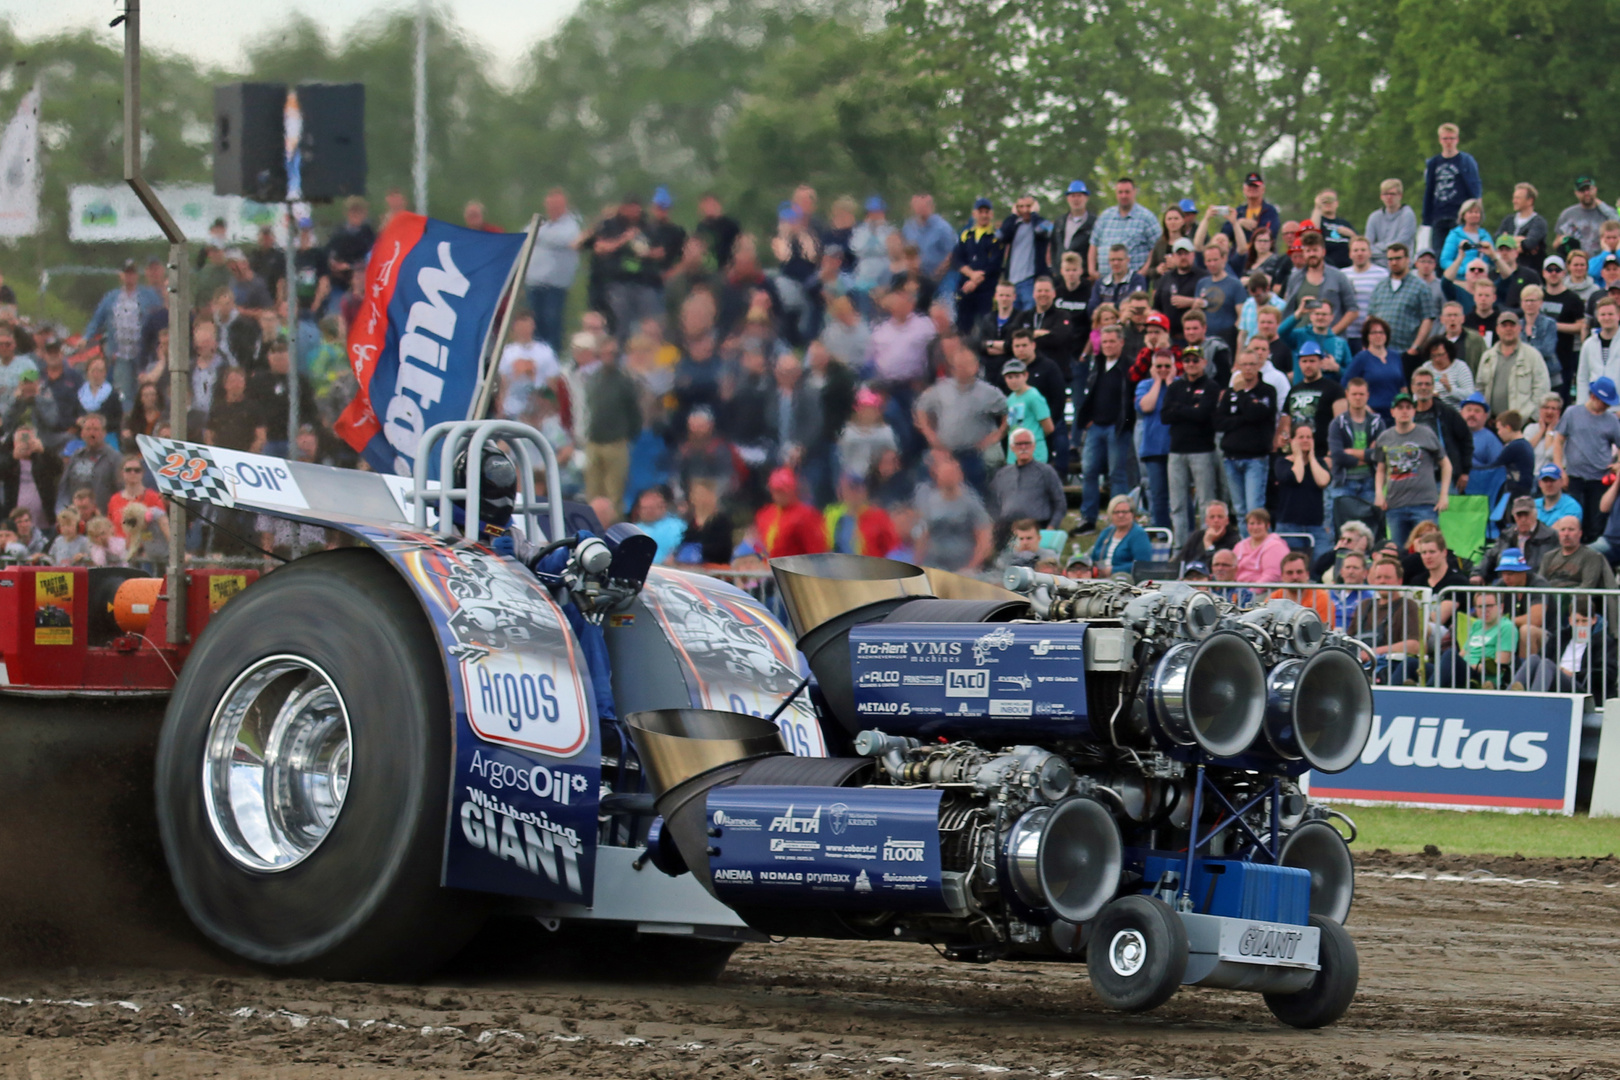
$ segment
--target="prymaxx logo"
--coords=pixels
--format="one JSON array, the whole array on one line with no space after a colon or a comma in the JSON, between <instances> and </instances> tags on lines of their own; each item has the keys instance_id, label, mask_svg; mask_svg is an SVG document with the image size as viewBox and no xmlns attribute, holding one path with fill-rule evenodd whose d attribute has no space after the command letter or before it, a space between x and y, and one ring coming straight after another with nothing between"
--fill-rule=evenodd
<instances>
[{"instance_id":1,"label":"prymaxx logo","mask_svg":"<svg viewBox=\"0 0 1620 1080\"><path fill-rule=\"evenodd\" d=\"M809 817L795 817L793 804L791 803L783 815L772 818L768 831L774 833L778 832L794 834L819 834L820 826L821 807L818 805L815 811Z\"/></svg>"},{"instance_id":2,"label":"prymaxx logo","mask_svg":"<svg viewBox=\"0 0 1620 1080\"><path fill-rule=\"evenodd\" d=\"M1383 758L1391 765L1405 767L1483 770L1498 772L1537 772L1546 766L1549 757L1542 745L1551 737L1547 731L1530 731L1511 733L1504 729L1470 729L1463 718L1395 716L1384 726L1381 715L1374 715L1371 732L1360 759L1362 764L1373 765Z\"/></svg>"}]
</instances>

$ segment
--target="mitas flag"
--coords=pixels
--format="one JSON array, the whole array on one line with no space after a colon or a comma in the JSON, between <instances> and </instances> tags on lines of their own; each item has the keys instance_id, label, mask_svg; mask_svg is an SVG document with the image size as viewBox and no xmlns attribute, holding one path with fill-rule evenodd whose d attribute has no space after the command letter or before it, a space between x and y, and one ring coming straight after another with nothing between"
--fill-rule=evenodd
<instances>
[{"instance_id":1,"label":"mitas flag","mask_svg":"<svg viewBox=\"0 0 1620 1080\"><path fill-rule=\"evenodd\" d=\"M462 228L416 214L395 214L369 254L363 303L349 333L348 356L359 390L336 424L336 432L379 472L410 475L422 434L438 422L467 420L479 384L481 351L510 272L525 239L523 234L494 234Z\"/></svg>"}]
</instances>

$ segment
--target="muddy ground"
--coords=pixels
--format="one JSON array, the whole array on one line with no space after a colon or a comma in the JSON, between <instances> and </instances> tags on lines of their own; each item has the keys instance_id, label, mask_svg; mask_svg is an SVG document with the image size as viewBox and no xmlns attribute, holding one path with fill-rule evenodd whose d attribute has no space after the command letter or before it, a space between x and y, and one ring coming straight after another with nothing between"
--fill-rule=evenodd
<instances>
[{"instance_id":1,"label":"muddy ground","mask_svg":"<svg viewBox=\"0 0 1620 1080\"><path fill-rule=\"evenodd\" d=\"M1351 927L1362 957L1361 991L1350 1013L1332 1029L1304 1033L1279 1026L1255 995L1189 988L1150 1016L1124 1017L1102 1011L1080 966L999 963L986 966L949 965L921 946L804 942L743 947L716 985L685 987L583 978L579 969L519 975L470 964L427 985L359 985L270 978L229 968L199 951L183 968L170 967L42 968L0 970L0 1079L226 1077L308 1080L318 1077L443 1077L470 1072L493 1077L755 1077L928 1076L1061 1077L1620 1077L1620 866L1613 862L1364 856Z\"/></svg>"}]
</instances>

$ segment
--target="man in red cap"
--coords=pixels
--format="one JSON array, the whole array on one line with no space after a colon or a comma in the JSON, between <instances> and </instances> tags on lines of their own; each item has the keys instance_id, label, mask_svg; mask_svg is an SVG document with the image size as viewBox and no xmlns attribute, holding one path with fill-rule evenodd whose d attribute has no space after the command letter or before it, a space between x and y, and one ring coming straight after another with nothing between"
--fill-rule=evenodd
<instances>
[{"instance_id":1,"label":"man in red cap","mask_svg":"<svg viewBox=\"0 0 1620 1080\"><path fill-rule=\"evenodd\" d=\"M1170 320L1162 312L1153 312L1148 316L1144 333L1144 345L1135 358L1127 375L1132 387L1148 376L1154 354L1158 349L1169 348L1175 356L1175 368L1178 376L1181 372L1180 350L1170 344Z\"/></svg>"},{"instance_id":2,"label":"man in red cap","mask_svg":"<svg viewBox=\"0 0 1620 1080\"><path fill-rule=\"evenodd\" d=\"M759 510L755 520L756 532L768 558L824 552L828 550L826 528L823 518L815 509L799 499L797 477L791 469L783 467L772 472L767 483L772 502Z\"/></svg>"}]
</instances>

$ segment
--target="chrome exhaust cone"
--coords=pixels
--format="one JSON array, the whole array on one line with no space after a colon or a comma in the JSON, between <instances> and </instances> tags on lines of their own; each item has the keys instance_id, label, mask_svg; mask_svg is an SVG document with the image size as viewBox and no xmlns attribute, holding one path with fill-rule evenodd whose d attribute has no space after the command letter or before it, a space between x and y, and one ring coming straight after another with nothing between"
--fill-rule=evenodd
<instances>
[{"instance_id":1,"label":"chrome exhaust cone","mask_svg":"<svg viewBox=\"0 0 1620 1080\"><path fill-rule=\"evenodd\" d=\"M665 709L631 713L625 718L649 784L659 797L689 778L730 762L786 752L778 727L767 719L746 714L700 709Z\"/></svg>"},{"instance_id":2,"label":"chrome exhaust cone","mask_svg":"<svg viewBox=\"0 0 1620 1080\"><path fill-rule=\"evenodd\" d=\"M707 793L714 787L735 782L740 775L761 758L787 753L776 725L763 718L738 713L693 709L668 709L631 713L625 718L642 763L643 771L656 796L655 806L666 832L685 864L710 893L714 892L709 866L709 824L706 811Z\"/></svg>"},{"instance_id":3,"label":"chrome exhaust cone","mask_svg":"<svg viewBox=\"0 0 1620 1080\"><path fill-rule=\"evenodd\" d=\"M925 572L915 565L891 559L831 553L782 557L771 560L770 566L795 634L800 639L834 617L882 600L934 595Z\"/></svg>"},{"instance_id":4,"label":"chrome exhaust cone","mask_svg":"<svg viewBox=\"0 0 1620 1080\"><path fill-rule=\"evenodd\" d=\"M1008 879L1015 895L1024 905L1074 923L1086 922L1095 917L1117 892L1123 865L1123 846L1117 823L1105 806L1092 798L1078 797L1028 811L1015 822L1005 841L1004 854Z\"/></svg>"},{"instance_id":5,"label":"chrome exhaust cone","mask_svg":"<svg viewBox=\"0 0 1620 1080\"><path fill-rule=\"evenodd\" d=\"M1313 820L1300 825L1284 839L1279 855L1280 865L1308 870L1311 876L1311 886L1309 912L1342 924L1346 921L1352 905L1354 893L1354 870L1352 856L1342 835L1329 822Z\"/></svg>"},{"instance_id":6,"label":"chrome exhaust cone","mask_svg":"<svg viewBox=\"0 0 1620 1080\"><path fill-rule=\"evenodd\" d=\"M1327 647L1307 660L1288 660L1274 668L1267 682L1266 738L1272 748L1285 759L1304 759L1313 769L1325 773L1342 772L1357 761L1370 735L1373 703L1371 686L1365 672L1352 654L1341 649Z\"/></svg>"},{"instance_id":7,"label":"chrome exhaust cone","mask_svg":"<svg viewBox=\"0 0 1620 1080\"><path fill-rule=\"evenodd\" d=\"M1235 757L1248 749L1262 729L1266 703L1266 675L1259 655L1250 643L1234 631L1220 631L1197 643L1178 643L1165 653L1155 670L1152 683L1152 699L1156 719L1167 737L1181 746L1197 746L1215 758Z\"/></svg>"}]
</instances>

